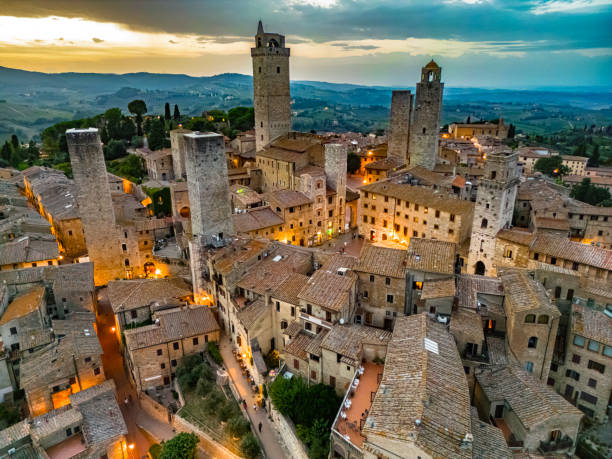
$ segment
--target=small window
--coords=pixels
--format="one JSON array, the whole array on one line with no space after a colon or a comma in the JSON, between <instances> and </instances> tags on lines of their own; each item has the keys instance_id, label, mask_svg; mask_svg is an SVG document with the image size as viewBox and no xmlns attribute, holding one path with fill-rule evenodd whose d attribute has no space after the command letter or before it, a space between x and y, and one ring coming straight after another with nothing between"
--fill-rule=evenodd
<instances>
[{"instance_id":1,"label":"small window","mask_svg":"<svg viewBox=\"0 0 612 459\"><path fill-rule=\"evenodd\" d=\"M160 367L162 370L165 369L165 363L161 363L160 366Z\"/></svg>"},{"instance_id":2,"label":"small window","mask_svg":"<svg viewBox=\"0 0 612 459\"><path fill-rule=\"evenodd\" d=\"M193 345L196 346L199 344L199 340L198 337L194 337L193 340Z\"/></svg>"},{"instance_id":3,"label":"small window","mask_svg":"<svg viewBox=\"0 0 612 459\"><path fill-rule=\"evenodd\" d=\"M370 275L369 277L369 281L372 283L373 283L375 278L374 275Z\"/></svg>"},{"instance_id":4,"label":"small window","mask_svg":"<svg viewBox=\"0 0 612 459\"><path fill-rule=\"evenodd\" d=\"M547 315L541 315L539 316L538 317L538 321L537 319L538 324L547 324L549 320L549 316Z\"/></svg>"},{"instance_id":5,"label":"small window","mask_svg":"<svg viewBox=\"0 0 612 459\"><path fill-rule=\"evenodd\" d=\"M390 285L391 281L392 280L388 277L386 277L385 282L386 285Z\"/></svg>"},{"instance_id":6,"label":"small window","mask_svg":"<svg viewBox=\"0 0 612 459\"><path fill-rule=\"evenodd\" d=\"M529 314L525 316L525 323L535 323L535 315L533 314Z\"/></svg>"},{"instance_id":7,"label":"small window","mask_svg":"<svg viewBox=\"0 0 612 459\"><path fill-rule=\"evenodd\" d=\"M608 357L612 357L612 346L604 346L603 356L604 355Z\"/></svg>"},{"instance_id":8,"label":"small window","mask_svg":"<svg viewBox=\"0 0 612 459\"><path fill-rule=\"evenodd\" d=\"M294 359L293 364L294 369L299 370L299 361L296 359Z\"/></svg>"},{"instance_id":9,"label":"small window","mask_svg":"<svg viewBox=\"0 0 612 459\"><path fill-rule=\"evenodd\" d=\"M277 74L280 74L280 66L277 66L276 71Z\"/></svg>"},{"instance_id":10,"label":"small window","mask_svg":"<svg viewBox=\"0 0 612 459\"><path fill-rule=\"evenodd\" d=\"M94 368L94 375L100 375L101 371L99 367L95 367L97 368Z\"/></svg>"},{"instance_id":11,"label":"small window","mask_svg":"<svg viewBox=\"0 0 612 459\"><path fill-rule=\"evenodd\" d=\"M387 295L387 303L391 303L391 305L394 301L394 296L392 295Z\"/></svg>"},{"instance_id":12,"label":"small window","mask_svg":"<svg viewBox=\"0 0 612 459\"><path fill-rule=\"evenodd\" d=\"M130 313L131 318L134 319L138 317L137 311L135 310L131 310Z\"/></svg>"},{"instance_id":13,"label":"small window","mask_svg":"<svg viewBox=\"0 0 612 459\"><path fill-rule=\"evenodd\" d=\"M178 350L179 348L179 344L178 342L174 342L173 344L173 348L174 350Z\"/></svg>"},{"instance_id":14,"label":"small window","mask_svg":"<svg viewBox=\"0 0 612 459\"><path fill-rule=\"evenodd\" d=\"M177 360L173 359L172 361L171 359L171 363L172 367L176 367L177 365Z\"/></svg>"},{"instance_id":15,"label":"small window","mask_svg":"<svg viewBox=\"0 0 612 459\"><path fill-rule=\"evenodd\" d=\"M585 338L579 335L575 335L573 343L577 346L580 347L584 347L585 343Z\"/></svg>"},{"instance_id":16,"label":"small window","mask_svg":"<svg viewBox=\"0 0 612 459\"><path fill-rule=\"evenodd\" d=\"M577 354L573 354L572 357L572 362L578 364L579 364L581 360L581 356Z\"/></svg>"},{"instance_id":17,"label":"small window","mask_svg":"<svg viewBox=\"0 0 612 459\"><path fill-rule=\"evenodd\" d=\"M72 430L71 428L67 428L66 431L66 436L68 437L72 435Z\"/></svg>"},{"instance_id":18,"label":"small window","mask_svg":"<svg viewBox=\"0 0 612 459\"><path fill-rule=\"evenodd\" d=\"M90 363L92 359L90 358L92 357L87 356L89 357L87 357L84 359L85 363Z\"/></svg>"},{"instance_id":19,"label":"small window","mask_svg":"<svg viewBox=\"0 0 612 459\"><path fill-rule=\"evenodd\" d=\"M533 336L528 339L528 348L536 348L537 346L538 338Z\"/></svg>"},{"instance_id":20,"label":"small window","mask_svg":"<svg viewBox=\"0 0 612 459\"><path fill-rule=\"evenodd\" d=\"M16 335L17 333L17 328L15 327L11 327L10 330L10 334L12 335Z\"/></svg>"},{"instance_id":21,"label":"small window","mask_svg":"<svg viewBox=\"0 0 612 459\"><path fill-rule=\"evenodd\" d=\"M525 370L531 373L533 372L533 368L534 366L533 362L527 361L525 364Z\"/></svg>"},{"instance_id":22,"label":"small window","mask_svg":"<svg viewBox=\"0 0 612 459\"><path fill-rule=\"evenodd\" d=\"M157 349L157 355L160 356L163 354L163 350L161 349Z\"/></svg>"},{"instance_id":23,"label":"small window","mask_svg":"<svg viewBox=\"0 0 612 459\"><path fill-rule=\"evenodd\" d=\"M590 377L587 383L589 387L596 388L597 384L597 381L595 379L591 378Z\"/></svg>"},{"instance_id":24,"label":"small window","mask_svg":"<svg viewBox=\"0 0 612 459\"><path fill-rule=\"evenodd\" d=\"M588 346L588 350L591 351L598 353L599 353L599 350L600 346L598 342L593 340L589 340Z\"/></svg>"},{"instance_id":25,"label":"small window","mask_svg":"<svg viewBox=\"0 0 612 459\"><path fill-rule=\"evenodd\" d=\"M597 362L590 360L589 360L588 364L588 368L597 371L602 374L605 372L605 365L603 365Z\"/></svg>"}]
</instances>

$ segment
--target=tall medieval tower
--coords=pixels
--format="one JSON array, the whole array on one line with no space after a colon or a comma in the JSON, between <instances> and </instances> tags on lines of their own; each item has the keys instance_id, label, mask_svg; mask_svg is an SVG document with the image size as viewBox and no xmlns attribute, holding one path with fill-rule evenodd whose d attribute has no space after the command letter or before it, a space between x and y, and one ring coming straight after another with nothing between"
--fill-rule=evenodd
<instances>
[{"instance_id":1,"label":"tall medieval tower","mask_svg":"<svg viewBox=\"0 0 612 459\"><path fill-rule=\"evenodd\" d=\"M87 129L70 129L66 131L66 135L76 191L76 197L83 228L89 258L94 264L94 282L96 286L107 284L110 280L126 277L126 271L132 269L129 258L123 254L120 248L120 230L116 224L114 210L100 137L96 128Z\"/></svg>"},{"instance_id":2,"label":"tall medieval tower","mask_svg":"<svg viewBox=\"0 0 612 459\"><path fill-rule=\"evenodd\" d=\"M466 272L490 276L496 276L496 269L493 262L497 232L511 225L519 180L519 170L517 164L517 153L505 152L491 153L486 160L484 177L479 182L476 205L474 211L467 268Z\"/></svg>"},{"instance_id":3,"label":"tall medieval tower","mask_svg":"<svg viewBox=\"0 0 612 459\"><path fill-rule=\"evenodd\" d=\"M392 93L392 98L390 116L387 157L397 158L403 164L407 163L412 110L413 100L413 96L409 90L394 90Z\"/></svg>"},{"instance_id":4,"label":"tall medieval tower","mask_svg":"<svg viewBox=\"0 0 612 459\"><path fill-rule=\"evenodd\" d=\"M219 247L225 245L234 234L232 215L229 194L228 174L223 134L194 132L183 135L188 192L191 212L191 222L192 238L189 243L190 249L190 258L194 291L196 295L203 291L205 283L203 275L205 270L206 260L204 254L205 248L210 246Z\"/></svg>"},{"instance_id":5,"label":"tall medieval tower","mask_svg":"<svg viewBox=\"0 0 612 459\"><path fill-rule=\"evenodd\" d=\"M441 69L432 59L426 66L422 68L421 81L417 83L414 113L409 140L409 153L411 166L419 165L432 171L435 166L438 152L439 131L442 106L443 89L444 85L441 81Z\"/></svg>"},{"instance_id":6,"label":"tall medieval tower","mask_svg":"<svg viewBox=\"0 0 612 459\"><path fill-rule=\"evenodd\" d=\"M285 36L274 33L265 33L260 20L255 38L255 48L251 49L253 69L254 107L256 139L256 151L260 151L263 147L276 138L289 132L291 127L290 88L289 63L290 49L285 47Z\"/></svg>"}]
</instances>

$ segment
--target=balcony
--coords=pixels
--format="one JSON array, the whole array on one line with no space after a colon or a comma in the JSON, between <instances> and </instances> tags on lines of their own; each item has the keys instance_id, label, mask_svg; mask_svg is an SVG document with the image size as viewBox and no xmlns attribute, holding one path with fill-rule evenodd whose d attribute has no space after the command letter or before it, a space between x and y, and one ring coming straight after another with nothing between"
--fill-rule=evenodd
<instances>
[{"instance_id":1,"label":"balcony","mask_svg":"<svg viewBox=\"0 0 612 459\"><path fill-rule=\"evenodd\" d=\"M538 450L544 454L552 452L556 452L568 449L572 447L574 442L568 435L564 437L553 441L541 441Z\"/></svg>"}]
</instances>

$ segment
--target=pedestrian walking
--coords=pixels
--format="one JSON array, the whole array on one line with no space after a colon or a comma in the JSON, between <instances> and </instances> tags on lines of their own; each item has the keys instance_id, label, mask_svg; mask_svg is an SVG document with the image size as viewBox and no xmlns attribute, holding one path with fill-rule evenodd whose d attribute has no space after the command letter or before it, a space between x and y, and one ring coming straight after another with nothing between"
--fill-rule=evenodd
<instances>
[{"instance_id":1,"label":"pedestrian walking","mask_svg":"<svg viewBox=\"0 0 612 459\"><path fill-rule=\"evenodd\" d=\"M262 422L259 422L258 426L259 432L260 434L262 431Z\"/></svg>"},{"instance_id":2,"label":"pedestrian walking","mask_svg":"<svg viewBox=\"0 0 612 459\"><path fill-rule=\"evenodd\" d=\"M256 411L257 411L257 408L256 403L253 403L253 410Z\"/></svg>"},{"instance_id":3,"label":"pedestrian walking","mask_svg":"<svg viewBox=\"0 0 612 459\"><path fill-rule=\"evenodd\" d=\"M127 395L124 400L124 403L127 408L129 401Z\"/></svg>"}]
</instances>

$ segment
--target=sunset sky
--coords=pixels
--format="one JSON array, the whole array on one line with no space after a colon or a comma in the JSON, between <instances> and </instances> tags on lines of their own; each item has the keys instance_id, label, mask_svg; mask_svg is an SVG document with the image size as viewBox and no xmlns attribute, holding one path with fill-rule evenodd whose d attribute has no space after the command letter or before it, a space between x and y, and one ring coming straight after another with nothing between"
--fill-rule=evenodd
<instances>
[{"instance_id":1,"label":"sunset sky","mask_svg":"<svg viewBox=\"0 0 612 459\"><path fill-rule=\"evenodd\" d=\"M250 51L258 20L262 20L267 31L284 33L292 52L291 79L357 83L373 85L412 85L420 67L432 57L443 67L443 81L452 86L506 87L612 85L612 0L242 0L0 0L0 66L48 72L141 72L183 73L200 76L228 72L251 73Z\"/></svg>"}]
</instances>

